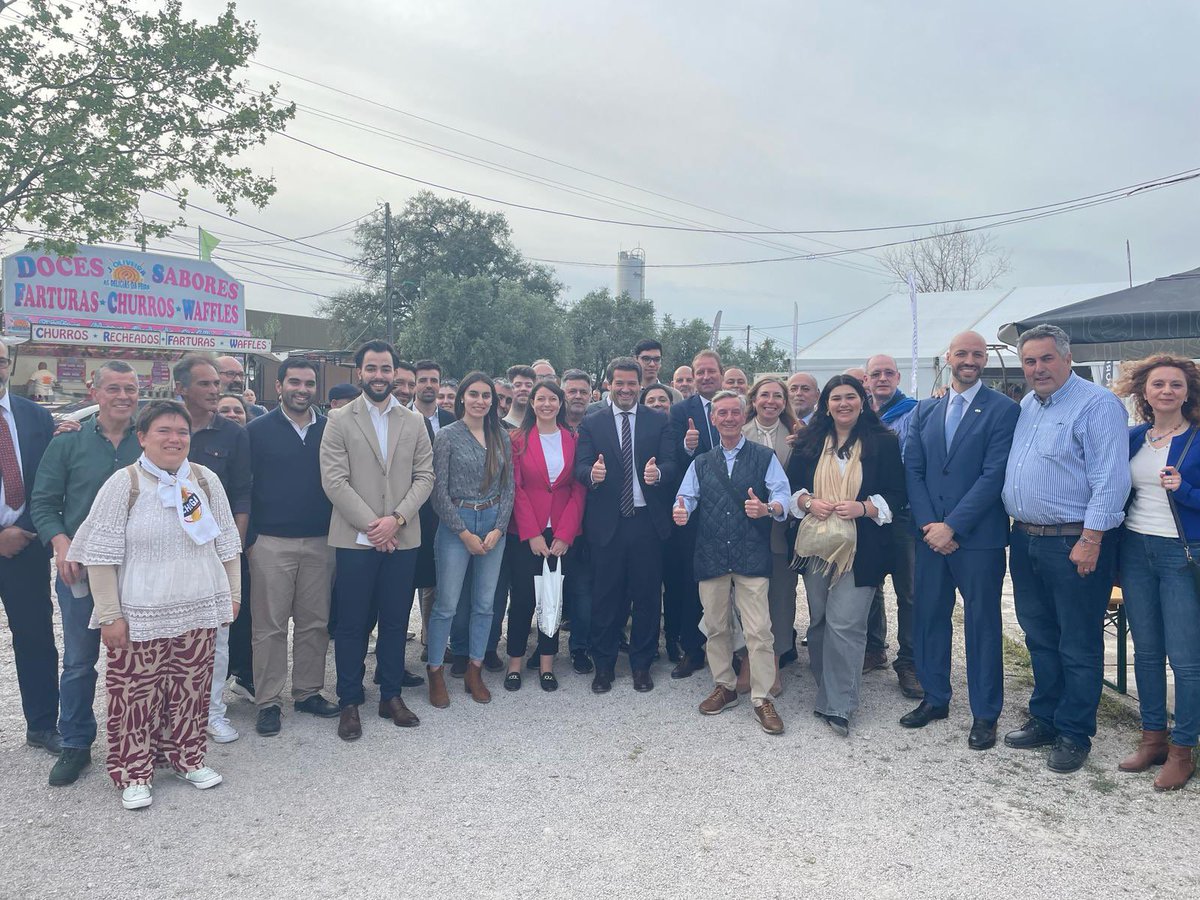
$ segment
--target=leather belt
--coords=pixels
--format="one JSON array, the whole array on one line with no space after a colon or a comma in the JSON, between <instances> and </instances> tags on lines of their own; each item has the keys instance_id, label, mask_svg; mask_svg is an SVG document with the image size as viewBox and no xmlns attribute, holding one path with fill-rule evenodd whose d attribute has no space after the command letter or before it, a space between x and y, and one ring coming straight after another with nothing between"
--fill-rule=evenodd
<instances>
[{"instance_id":1,"label":"leather belt","mask_svg":"<svg viewBox=\"0 0 1200 900\"><path fill-rule=\"evenodd\" d=\"M1049 536L1078 536L1082 534L1084 527L1082 522L1067 523L1046 525L1040 525L1014 521L1014 528L1032 536L1042 537Z\"/></svg>"},{"instance_id":2,"label":"leather belt","mask_svg":"<svg viewBox=\"0 0 1200 900\"><path fill-rule=\"evenodd\" d=\"M487 509L498 504L500 499L498 495L488 500L480 501L454 500L454 505L459 508L468 509L478 511Z\"/></svg>"}]
</instances>

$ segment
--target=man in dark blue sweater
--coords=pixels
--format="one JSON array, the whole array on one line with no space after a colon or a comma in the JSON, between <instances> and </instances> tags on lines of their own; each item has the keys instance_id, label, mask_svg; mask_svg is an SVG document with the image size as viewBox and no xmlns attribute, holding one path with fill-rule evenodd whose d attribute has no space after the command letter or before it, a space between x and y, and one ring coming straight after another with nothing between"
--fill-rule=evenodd
<instances>
[{"instance_id":1,"label":"man in dark blue sweater","mask_svg":"<svg viewBox=\"0 0 1200 900\"><path fill-rule=\"evenodd\" d=\"M251 523L254 544L248 551L251 574L251 601L253 616L253 660L258 712L256 731L266 737L280 732L282 695L287 676L289 618L294 620L292 655L292 693L295 710L327 718L339 716L339 708L321 695L325 677L333 554L327 540L332 507L321 486L319 450L327 419L316 412L317 376L312 363L296 357L280 364L277 386L280 402L276 409L248 423L251 465L254 475Z\"/></svg>"}]
</instances>

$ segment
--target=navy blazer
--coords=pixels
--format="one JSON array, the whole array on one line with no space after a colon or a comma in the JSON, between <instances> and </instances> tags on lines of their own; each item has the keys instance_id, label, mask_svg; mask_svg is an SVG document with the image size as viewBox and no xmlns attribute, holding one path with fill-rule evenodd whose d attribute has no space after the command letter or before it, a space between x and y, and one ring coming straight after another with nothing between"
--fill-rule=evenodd
<instances>
[{"instance_id":1,"label":"navy blazer","mask_svg":"<svg viewBox=\"0 0 1200 900\"><path fill-rule=\"evenodd\" d=\"M1167 457L1167 465L1176 467L1181 477L1180 488L1174 492L1174 499L1188 542L1200 541L1200 433L1194 440L1186 458L1181 461L1180 456L1188 440L1191 428L1172 438ZM1147 423L1130 427L1130 441L1129 452L1130 460L1145 444L1145 435L1151 426Z\"/></svg>"},{"instance_id":2,"label":"navy blazer","mask_svg":"<svg viewBox=\"0 0 1200 900\"><path fill-rule=\"evenodd\" d=\"M670 427L670 440L675 466L675 477L680 483L691 462L698 456L714 447L713 435L714 427L704 413L703 400L698 393L692 396L671 406L669 411ZM689 454L684 447L683 441L687 430L689 419L693 420L699 433L699 444L694 454Z\"/></svg>"},{"instance_id":3,"label":"navy blazer","mask_svg":"<svg viewBox=\"0 0 1200 900\"><path fill-rule=\"evenodd\" d=\"M32 520L28 501L32 494L38 468L44 453L53 435L55 424L52 415L37 404L25 398L10 394L10 401L20 447L21 463L26 499L26 509L15 524L31 533L36 531Z\"/></svg>"},{"instance_id":4,"label":"navy blazer","mask_svg":"<svg viewBox=\"0 0 1200 900\"><path fill-rule=\"evenodd\" d=\"M953 530L960 549L1001 549L1008 543L1010 520L1001 499L1008 456L1020 409L1017 403L984 385L967 407L948 451L945 444L945 418L953 391L942 398L920 400L910 420L904 455L909 500L918 537L924 525L943 521Z\"/></svg>"},{"instance_id":5,"label":"navy blazer","mask_svg":"<svg viewBox=\"0 0 1200 900\"><path fill-rule=\"evenodd\" d=\"M584 509L584 533L590 542L603 546L611 542L619 524L622 477L621 447L614 414L607 408L587 415L580 426L575 456L575 479L589 488ZM675 499L673 485L679 478L672 455L667 415L639 403L634 424L634 473L640 484L656 532L665 540L672 532L670 508ZM607 473L603 483L592 484L591 470L599 454L604 454ZM645 465L653 456L661 474L656 485L646 485L644 479Z\"/></svg>"}]
</instances>

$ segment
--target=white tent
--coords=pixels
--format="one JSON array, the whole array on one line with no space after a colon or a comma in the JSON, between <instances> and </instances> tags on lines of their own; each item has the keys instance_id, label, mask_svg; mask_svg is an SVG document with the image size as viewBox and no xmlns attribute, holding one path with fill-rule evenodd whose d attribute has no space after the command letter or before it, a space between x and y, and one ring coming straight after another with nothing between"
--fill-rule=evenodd
<instances>
[{"instance_id":1,"label":"white tent","mask_svg":"<svg viewBox=\"0 0 1200 900\"><path fill-rule=\"evenodd\" d=\"M1127 285L1105 283L1093 284L999 289L921 294L917 295L917 364L918 396L927 396L934 383L939 364L953 336L967 330L979 331L989 343L999 344L998 330L1006 324L1025 319L1042 311L1119 290ZM913 326L908 292L891 293L857 312L831 331L799 350L793 370L810 372L821 385L831 376L864 364L869 356L882 353L895 357L902 374L901 389L909 393L911 386ZM1004 351L1004 364L1020 375L1019 362L1012 352ZM990 366L1000 365L996 352L989 359Z\"/></svg>"}]
</instances>

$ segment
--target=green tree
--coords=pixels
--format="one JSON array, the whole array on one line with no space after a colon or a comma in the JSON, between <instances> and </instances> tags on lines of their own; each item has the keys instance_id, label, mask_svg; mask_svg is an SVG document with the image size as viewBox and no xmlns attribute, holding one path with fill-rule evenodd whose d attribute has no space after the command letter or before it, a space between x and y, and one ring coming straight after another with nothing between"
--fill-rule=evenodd
<instances>
[{"instance_id":1,"label":"green tree","mask_svg":"<svg viewBox=\"0 0 1200 900\"><path fill-rule=\"evenodd\" d=\"M601 377L608 363L617 356L630 356L636 343L657 333L653 302L649 300L633 300L627 293L614 297L606 287L590 292L569 308L566 318L566 331L571 341L572 363Z\"/></svg>"},{"instance_id":2,"label":"green tree","mask_svg":"<svg viewBox=\"0 0 1200 900\"><path fill-rule=\"evenodd\" d=\"M419 303L418 296L429 292L433 276L444 275L454 279L485 278L496 284L511 283L552 303L563 288L548 268L527 262L512 242L510 226L502 213L479 211L466 200L440 197L427 190L414 195L392 221L392 249L393 313L397 334ZM349 345L361 335L382 336L386 333L384 295L387 274L384 213L381 209L356 227L354 240L357 250L356 269L368 279L363 287L341 292L320 305L320 313L337 323L340 334Z\"/></svg>"},{"instance_id":3,"label":"green tree","mask_svg":"<svg viewBox=\"0 0 1200 900\"><path fill-rule=\"evenodd\" d=\"M711 325L698 318L676 322L670 314L663 316L658 331L657 338L663 346L663 368L659 376L664 380L669 381L675 369L683 365L689 365L697 352L708 347L711 334Z\"/></svg>"},{"instance_id":4,"label":"green tree","mask_svg":"<svg viewBox=\"0 0 1200 900\"><path fill-rule=\"evenodd\" d=\"M188 192L178 184L186 181L210 192L231 214L242 199L262 208L275 190L272 180L233 162L238 154L283 128L294 115L294 106L276 103L276 86L256 92L237 76L258 47L254 25L237 20L232 2L212 25L183 18L181 0L164 0L153 10L131 0L111 0L77 5L49 0L0 1L0 10L8 9L18 20L0 26L0 234L22 225L52 236L37 242L60 252L71 252L76 243L118 239L134 231L162 238L180 223L141 222L136 214L141 193L167 188L179 194L182 209Z\"/></svg>"},{"instance_id":5,"label":"green tree","mask_svg":"<svg viewBox=\"0 0 1200 900\"><path fill-rule=\"evenodd\" d=\"M786 350L769 337L753 347L748 351L744 345L738 346L732 338L726 337L721 340L717 348L725 367L739 367L752 379L756 373L788 371L789 366L789 358Z\"/></svg>"},{"instance_id":6,"label":"green tree","mask_svg":"<svg viewBox=\"0 0 1200 900\"><path fill-rule=\"evenodd\" d=\"M514 281L496 281L483 275L459 280L444 274L432 274L396 341L402 354L410 359L429 358L438 360L449 375L459 377L474 368L498 375L515 363L527 364L538 357L564 361L567 344L562 333L563 310L560 305Z\"/></svg>"}]
</instances>

